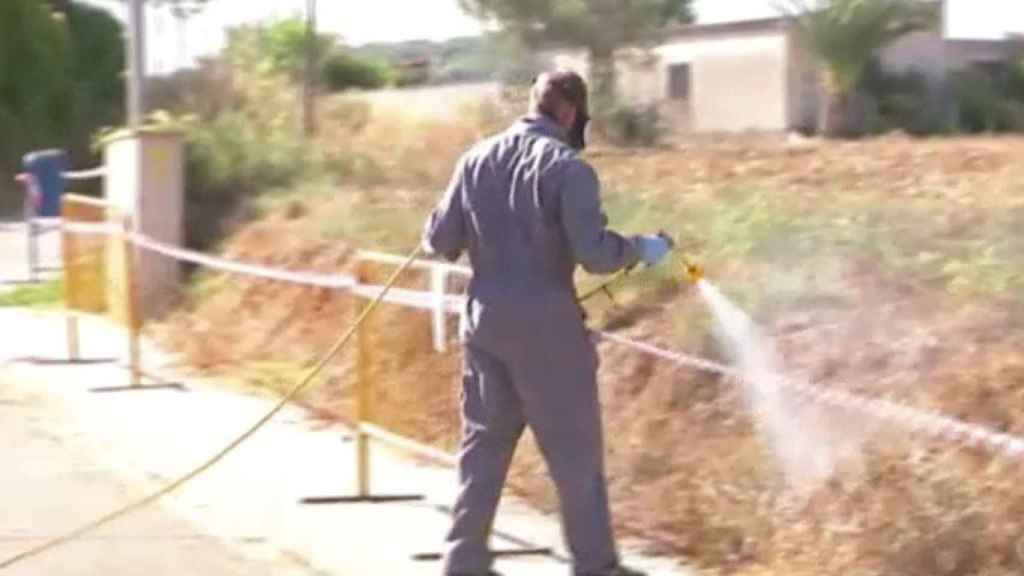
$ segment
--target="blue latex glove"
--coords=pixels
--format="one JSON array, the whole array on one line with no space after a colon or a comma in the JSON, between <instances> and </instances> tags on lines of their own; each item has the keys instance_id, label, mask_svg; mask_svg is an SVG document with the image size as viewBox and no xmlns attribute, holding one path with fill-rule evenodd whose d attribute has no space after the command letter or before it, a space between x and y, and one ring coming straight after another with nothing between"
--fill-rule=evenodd
<instances>
[{"instance_id":1,"label":"blue latex glove","mask_svg":"<svg viewBox=\"0 0 1024 576\"><path fill-rule=\"evenodd\" d=\"M659 264L667 255L673 247L671 239L661 233L657 235L642 235L633 237L633 242L637 249L641 260L650 267Z\"/></svg>"}]
</instances>

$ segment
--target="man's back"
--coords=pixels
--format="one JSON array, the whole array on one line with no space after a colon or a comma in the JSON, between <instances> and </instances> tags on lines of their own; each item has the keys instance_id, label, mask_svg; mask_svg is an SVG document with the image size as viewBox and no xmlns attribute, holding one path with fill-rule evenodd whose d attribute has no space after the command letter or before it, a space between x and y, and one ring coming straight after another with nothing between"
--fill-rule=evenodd
<instances>
[{"instance_id":1,"label":"man's back","mask_svg":"<svg viewBox=\"0 0 1024 576\"><path fill-rule=\"evenodd\" d=\"M599 185L593 169L577 157L577 152L561 141L561 129L546 117L524 117L503 133L479 143L463 156L457 167L445 199L428 224L427 239L441 253L454 260L464 250L468 250L474 274L469 295L486 302L540 298L552 293L574 295L573 273L577 263L596 273L612 272L636 261L635 250L627 240L605 229L607 221L600 208Z\"/></svg>"}]
</instances>

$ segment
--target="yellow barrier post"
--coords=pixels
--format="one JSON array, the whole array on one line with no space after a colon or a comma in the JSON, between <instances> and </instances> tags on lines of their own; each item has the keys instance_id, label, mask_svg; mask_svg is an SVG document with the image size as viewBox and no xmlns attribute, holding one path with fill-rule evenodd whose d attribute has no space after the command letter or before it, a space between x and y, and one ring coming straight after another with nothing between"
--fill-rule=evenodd
<instances>
[{"instance_id":1,"label":"yellow barrier post","mask_svg":"<svg viewBox=\"0 0 1024 576\"><path fill-rule=\"evenodd\" d=\"M61 199L61 242L65 306L65 322L68 353L70 361L75 362L80 359L80 314L101 313L106 309L106 299L101 288L105 273L104 259L106 239L100 236L84 237L72 232L64 224L71 225L81 223L99 224L107 220L107 206L103 202L93 198L72 194L64 194Z\"/></svg>"},{"instance_id":2,"label":"yellow barrier post","mask_svg":"<svg viewBox=\"0 0 1024 576\"><path fill-rule=\"evenodd\" d=\"M372 310L358 323L354 333L356 344L355 370L356 374L355 389L355 494L342 496L320 496L301 498L300 503L310 505L357 503L378 503L416 501L425 499L422 494L383 494L371 492L371 464L370 444L374 440L388 441L380 433L381 429L372 423L376 420L374 394L375 389L374 366L373 315ZM358 285L365 288L372 287L371 268L372 259L357 257L356 261L355 278ZM360 306L356 305L357 318L361 316ZM403 265L402 270L411 266L410 262Z\"/></svg>"},{"instance_id":3,"label":"yellow barrier post","mask_svg":"<svg viewBox=\"0 0 1024 576\"><path fill-rule=\"evenodd\" d=\"M357 338L357 371L356 394L356 482L357 498L367 498L370 493L370 439L362 425L372 422L373 385L372 380L373 371L372 360L372 314L358 327ZM365 285L369 284L368 262L360 259L357 264L356 278L359 283Z\"/></svg>"},{"instance_id":4,"label":"yellow barrier post","mask_svg":"<svg viewBox=\"0 0 1024 576\"><path fill-rule=\"evenodd\" d=\"M129 338L129 368L132 387L137 387L141 385L140 349L140 341L141 321L138 308L137 277L135 266L135 247L130 238L132 231L132 220L130 216L125 216L122 223L123 227L122 239L123 243L125 299L125 317Z\"/></svg>"}]
</instances>

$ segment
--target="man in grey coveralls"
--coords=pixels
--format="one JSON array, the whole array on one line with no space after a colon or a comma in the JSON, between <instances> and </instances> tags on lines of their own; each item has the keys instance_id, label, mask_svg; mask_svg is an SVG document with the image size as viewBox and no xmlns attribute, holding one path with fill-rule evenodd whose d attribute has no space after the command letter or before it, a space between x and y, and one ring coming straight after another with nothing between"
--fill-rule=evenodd
<instances>
[{"instance_id":1,"label":"man in grey coveralls","mask_svg":"<svg viewBox=\"0 0 1024 576\"><path fill-rule=\"evenodd\" d=\"M447 542L445 575L486 576L494 563L487 543L511 459L525 425L529 423L558 490L564 534L573 558L575 576L602 576L636 574L621 567L612 532L604 472L602 427L596 379L598 356L583 319L572 278L577 264L593 274L609 274L641 262L656 265L671 249L671 241L660 235L624 237L607 229L596 172L577 155L585 147L584 132L589 119L586 84L575 72L559 71L539 76L532 90L530 112L505 131L476 145L460 158L447 191L425 226L423 243L428 252L454 261L467 250L473 271L463 320L464 364L462 399L463 436L459 456L460 489Z\"/></svg>"}]
</instances>

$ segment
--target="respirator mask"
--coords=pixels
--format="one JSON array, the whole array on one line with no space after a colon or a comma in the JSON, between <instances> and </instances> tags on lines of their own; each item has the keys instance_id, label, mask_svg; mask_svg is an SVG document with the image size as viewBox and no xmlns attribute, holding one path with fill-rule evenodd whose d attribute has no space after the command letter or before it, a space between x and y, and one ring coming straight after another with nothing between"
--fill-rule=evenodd
<instances>
[{"instance_id":1,"label":"respirator mask","mask_svg":"<svg viewBox=\"0 0 1024 576\"><path fill-rule=\"evenodd\" d=\"M568 142L571 147L579 151L585 150L589 131L589 126L591 118L585 109L577 108L576 120L573 126L568 133Z\"/></svg>"}]
</instances>

